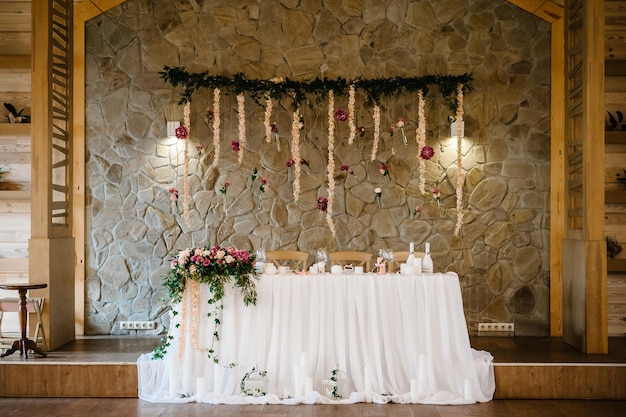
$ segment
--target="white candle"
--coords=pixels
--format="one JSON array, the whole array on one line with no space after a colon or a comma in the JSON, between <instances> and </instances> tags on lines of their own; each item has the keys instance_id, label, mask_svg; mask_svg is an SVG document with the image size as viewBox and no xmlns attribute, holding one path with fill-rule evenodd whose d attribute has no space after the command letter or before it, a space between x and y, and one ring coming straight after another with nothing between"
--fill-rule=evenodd
<instances>
[{"instance_id":1,"label":"white candle","mask_svg":"<svg viewBox=\"0 0 626 417\"><path fill-rule=\"evenodd\" d=\"M410 394L411 402L413 403L417 403L419 398L419 389L418 380L416 379L411 379L410 382Z\"/></svg>"},{"instance_id":2,"label":"white candle","mask_svg":"<svg viewBox=\"0 0 626 417\"><path fill-rule=\"evenodd\" d=\"M300 362L301 378L304 378L303 379L309 376L308 360L308 356L307 352L301 352L300 357Z\"/></svg>"},{"instance_id":3,"label":"white candle","mask_svg":"<svg viewBox=\"0 0 626 417\"><path fill-rule=\"evenodd\" d=\"M472 384L470 379L465 379L464 382L464 399L468 401L474 401L472 389Z\"/></svg>"},{"instance_id":4,"label":"white candle","mask_svg":"<svg viewBox=\"0 0 626 417\"><path fill-rule=\"evenodd\" d=\"M304 389L304 393L305 395L308 394L313 391L313 377L307 377L305 378Z\"/></svg>"},{"instance_id":5,"label":"white candle","mask_svg":"<svg viewBox=\"0 0 626 417\"><path fill-rule=\"evenodd\" d=\"M197 379L196 400L197 402L201 402L203 400L205 392L206 392L206 381L205 377L198 377Z\"/></svg>"},{"instance_id":6,"label":"white candle","mask_svg":"<svg viewBox=\"0 0 626 417\"><path fill-rule=\"evenodd\" d=\"M410 245L409 250L410 254L414 252L414 242L410 242Z\"/></svg>"},{"instance_id":7,"label":"white candle","mask_svg":"<svg viewBox=\"0 0 626 417\"><path fill-rule=\"evenodd\" d=\"M420 354L419 357L419 375L418 380L419 388L418 386L419 392L420 393L422 393L427 386L427 364L426 357L424 354Z\"/></svg>"},{"instance_id":8,"label":"white candle","mask_svg":"<svg viewBox=\"0 0 626 417\"><path fill-rule=\"evenodd\" d=\"M303 386L302 385L302 376L299 366L295 366L294 371L294 396L297 397L303 395L302 390Z\"/></svg>"},{"instance_id":9,"label":"white candle","mask_svg":"<svg viewBox=\"0 0 626 417\"><path fill-rule=\"evenodd\" d=\"M368 369L367 367L364 367L364 374L365 396L365 402L371 403L373 399L373 394L372 389L371 382Z\"/></svg>"},{"instance_id":10,"label":"white candle","mask_svg":"<svg viewBox=\"0 0 626 417\"><path fill-rule=\"evenodd\" d=\"M217 394L221 394L222 388L223 370L221 365L217 364L215 364L214 369L214 393Z\"/></svg>"},{"instance_id":11,"label":"white candle","mask_svg":"<svg viewBox=\"0 0 626 417\"><path fill-rule=\"evenodd\" d=\"M178 371L177 366L176 359L170 356L169 361L169 394L170 398L174 398L177 396L178 382Z\"/></svg>"}]
</instances>

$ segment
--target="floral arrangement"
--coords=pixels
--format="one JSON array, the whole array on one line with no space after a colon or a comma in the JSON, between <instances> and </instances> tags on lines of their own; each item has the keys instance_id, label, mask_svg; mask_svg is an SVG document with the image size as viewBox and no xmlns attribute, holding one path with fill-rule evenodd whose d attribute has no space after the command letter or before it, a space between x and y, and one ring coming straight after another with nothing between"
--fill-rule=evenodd
<instances>
[{"instance_id":1,"label":"floral arrangement","mask_svg":"<svg viewBox=\"0 0 626 417\"><path fill-rule=\"evenodd\" d=\"M203 155L206 148L206 145L202 144L200 144L196 146L196 150L198 154L198 159L201 159Z\"/></svg>"},{"instance_id":2,"label":"floral arrangement","mask_svg":"<svg viewBox=\"0 0 626 417\"><path fill-rule=\"evenodd\" d=\"M229 182L225 182L219 190L219 191L223 196L223 209L226 214L226 194L227 190L230 185L230 183Z\"/></svg>"},{"instance_id":3,"label":"floral arrangement","mask_svg":"<svg viewBox=\"0 0 626 417\"><path fill-rule=\"evenodd\" d=\"M340 169L342 172L346 172L347 174L355 176L355 179L359 180L358 179L354 173L353 169L351 168L347 165L342 165L340 168Z\"/></svg>"},{"instance_id":4,"label":"floral arrangement","mask_svg":"<svg viewBox=\"0 0 626 417\"><path fill-rule=\"evenodd\" d=\"M387 133L389 134L391 141L391 147L392 155L395 155L394 136L394 132L395 128L396 127L392 126L387 129Z\"/></svg>"},{"instance_id":5,"label":"floral arrangement","mask_svg":"<svg viewBox=\"0 0 626 417\"><path fill-rule=\"evenodd\" d=\"M248 251L227 247L216 246L212 247L206 246L182 250L171 260L171 268L165 279L164 285L168 290L172 304L180 303L188 281L191 280L208 285L212 294L212 304L223 298L225 284L232 282L233 286L240 289L245 306L255 305L257 300L256 285L255 256Z\"/></svg>"},{"instance_id":6,"label":"floral arrangement","mask_svg":"<svg viewBox=\"0 0 626 417\"><path fill-rule=\"evenodd\" d=\"M172 187L172 188L169 189L169 197L170 201L174 202L177 208L178 208L179 192L177 189Z\"/></svg>"},{"instance_id":7,"label":"floral arrangement","mask_svg":"<svg viewBox=\"0 0 626 417\"><path fill-rule=\"evenodd\" d=\"M389 177L389 169L387 165L382 163L379 169L380 174L385 178L385 183L387 180L388 175Z\"/></svg>"},{"instance_id":8,"label":"floral arrangement","mask_svg":"<svg viewBox=\"0 0 626 417\"><path fill-rule=\"evenodd\" d=\"M262 177L260 181L259 191L260 189L259 199L258 203L259 209L261 208L262 198L263 198L263 194L266 190L266 187L268 182L266 177Z\"/></svg>"},{"instance_id":9,"label":"floral arrangement","mask_svg":"<svg viewBox=\"0 0 626 417\"><path fill-rule=\"evenodd\" d=\"M240 142L237 140L233 140L231 143L231 149L235 152L239 153L241 149Z\"/></svg>"},{"instance_id":10,"label":"floral arrangement","mask_svg":"<svg viewBox=\"0 0 626 417\"><path fill-rule=\"evenodd\" d=\"M240 382L240 386L241 394L245 396L252 396L257 397L266 395L264 383L267 375L267 371L257 370L255 365L251 370L244 375Z\"/></svg>"},{"instance_id":11,"label":"floral arrangement","mask_svg":"<svg viewBox=\"0 0 626 417\"><path fill-rule=\"evenodd\" d=\"M432 195L436 202L441 216L443 213L441 205L441 192L439 188L433 188L431 191Z\"/></svg>"},{"instance_id":12,"label":"floral arrangement","mask_svg":"<svg viewBox=\"0 0 626 417\"><path fill-rule=\"evenodd\" d=\"M199 319L199 283L208 285L212 296L207 303L215 305L216 311L224 307L216 305L224 297L226 284L230 284L239 289L246 306L255 305L257 301L256 281L258 277L255 269L255 256L247 251L228 247L210 246L184 249L172 258L170 269L164 280L164 285L167 289L170 297L170 308L175 315L180 313L174 309L181 302L180 352L184 351L185 318L188 313L184 297L191 297L192 305L192 323L197 323ZM153 351L153 359L163 358L172 336L162 339L162 344ZM192 338L196 349L199 349L196 331L197 326L193 325L192 330ZM213 358L214 362L220 363L212 347L208 352L209 357ZM219 317L214 317L214 323L216 327L221 323ZM219 333L215 329L213 341L219 340Z\"/></svg>"},{"instance_id":13,"label":"floral arrangement","mask_svg":"<svg viewBox=\"0 0 626 417\"><path fill-rule=\"evenodd\" d=\"M417 205L413 210L412 214L413 218L420 217L418 216L422 213L423 209L421 206Z\"/></svg>"}]
</instances>

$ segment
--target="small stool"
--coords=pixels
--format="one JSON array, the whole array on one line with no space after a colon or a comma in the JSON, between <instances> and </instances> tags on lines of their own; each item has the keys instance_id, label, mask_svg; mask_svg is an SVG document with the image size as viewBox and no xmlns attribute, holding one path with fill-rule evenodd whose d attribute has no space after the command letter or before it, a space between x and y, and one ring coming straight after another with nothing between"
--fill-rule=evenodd
<instances>
[{"instance_id":1,"label":"small stool","mask_svg":"<svg viewBox=\"0 0 626 417\"><path fill-rule=\"evenodd\" d=\"M29 289L39 289L46 288L48 284L0 284L0 289L9 290L17 290L19 293L20 304L19 319L21 331L21 338L13 342L12 347L0 356L0 359L12 354L18 350L20 351L20 356L25 355L25 358L28 359L28 350L31 350L35 353L43 357L48 356L41 349L37 347L36 342L27 338L27 317L28 319L26 294Z\"/></svg>"}]
</instances>

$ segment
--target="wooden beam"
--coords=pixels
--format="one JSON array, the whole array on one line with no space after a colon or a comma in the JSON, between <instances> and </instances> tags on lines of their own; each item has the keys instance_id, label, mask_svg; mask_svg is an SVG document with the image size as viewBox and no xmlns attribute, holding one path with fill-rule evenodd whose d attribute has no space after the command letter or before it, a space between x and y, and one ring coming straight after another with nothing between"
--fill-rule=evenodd
<instances>
[{"instance_id":1,"label":"wooden beam","mask_svg":"<svg viewBox=\"0 0 626 417\"><path fill-rule=\"evenodd\" d=\"M552 23L551 34L551 48L552 52L551 65L551 171L550 185L551 190L550 205L550 334L553 337L561 337L563 333L563 265L562 244L565 234L565 151L565 134L564 130L565 120L565 59L564 18Z\"/></svg>"}]
</instances>

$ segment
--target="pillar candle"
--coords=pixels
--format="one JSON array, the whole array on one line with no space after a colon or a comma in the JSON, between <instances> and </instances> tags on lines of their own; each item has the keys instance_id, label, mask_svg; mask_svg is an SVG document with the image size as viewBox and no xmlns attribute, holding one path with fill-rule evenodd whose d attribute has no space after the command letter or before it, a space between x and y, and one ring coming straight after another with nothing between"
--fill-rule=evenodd
<instances>
[{"instance_id":1,"label":"pillar candle","mask_svg":"<svg viewBox=\"0 0 626 417\"><path fill-rule=\"evenodd\" d=\"M304 389L304 394L306 395L313 391L313 377L307 377L305 378Z\"/></svg>"},{"instance_id":2,"label":"pillar candle","mask_svg":"<svg viewBox=\"0 0 626 417\"><path fill-rule=\"evenodd\" d=\"M206 392L206 381L205 377L198 377L197 379L196 400L197 402L201 402L203 400L205 392Z\"/></svg>"},{"instance_id":3,"label":"pillar candle","mask_svg":"<svg viewBox=\"0 0 626 417\"><path fill-rule=\"evenodd\" d=\"M411 379L410 382L410 398L412 403L417 403L419 398L419 389L418 380L416 379Z\"/></svg>"},{"instance_id":4,"label":"pillar candle","mask_svg":"<svg viewBox=\"0 0 626 417\"><path fill-rule=\"evenodd\" d=\"M470 379L465 379L464 382L464 399L470 401L474 401L472 389L472 384Z\"/></svg>"},{"instance_id":5,"label":"pillar candle","mask_svg":"<svg viewBox=\"0 0 626 417\"><path fill-rule=\"evenodd\" d=\"M217 394L221 394L222 392L222 388L223 370L222 366L218 364L215 364L214 369L214 393Z\"/></svg>"},{"instance_id":6,"label":"pillar candle","mask_svg":"<svg viewBox=\"0 0 626 417\"><path fill-rule=\"evenodd\" d=\"M419 370L418 383L419 385L418 390L419 388L419 393L422 393L427 386L427 364L426 357L424 354L420 354L419 357Z\"/></svg>"},{"instance_id":7,"label":"pillar candle","mask_svg":"<svg viewBox=\"0 0 626 417\"><path fill-rule=\"evenodd\" d=\"M365 402L371 403L373 399L373 394L372 389L371 382L368 369L367 367L364 367L364 374L365 396Z\"/></svg>"},{"instance_id":8,"label":"pillar candle","mask_svg":"<svg viewBox=\"0 0 626 417\"><path fill-rule=\"evenodd\" d=\"M178 372L176 359L170 356L169 361L169 394L170 398L174 398L177 396L178 382Z\"/></svg>"},{"instance_id":9,"label":"pillar candle","mask_svg":"<svg viewBox=\"0 0 626 417\"><path fill-rule=\"evenodd\" d=\"M303 383L301 371L299 367L300 366L295 366L294 369L294 396L297 397L303 395L302 391L303 389Z\"/></svg>"}]
</instances>

